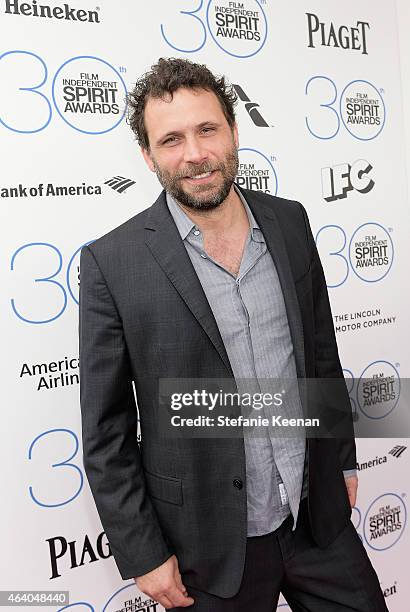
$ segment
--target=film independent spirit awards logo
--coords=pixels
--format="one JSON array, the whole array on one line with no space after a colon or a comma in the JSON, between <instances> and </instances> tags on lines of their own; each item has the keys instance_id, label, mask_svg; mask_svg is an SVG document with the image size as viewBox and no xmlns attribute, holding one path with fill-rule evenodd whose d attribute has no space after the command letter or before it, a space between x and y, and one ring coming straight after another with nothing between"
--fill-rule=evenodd
<instances>
[{"instance_id":1,"label":"film independent spirit awards logo","mask_svg":"<svg viewBox=\"0 0 410 612\"><path fill-rule=\"evenodd\" d=\"M403 534L407 523L407 509L402 498L398 495L394 493L386 493L376 498L369 507L364 518L364 535L366 542L373 550L382 551L387 550L397 543Z\"/></svg>"},{"instance_id":2,"label":"film independent spirit awards logo","mask_svg":"<svg viewBox=\"0 0 410 612\"><path fill-rule=\"evenodd\" d=\"M72 127L80 132L93 134L108 132L119 124L125 115L126 109L125 99L126 95L126 86L122 77L116 68L103 59L91 56L79 56L70 59L61 66L55 75L52 87L52 93L56 108L62 119Z\"/></svg>"},{"instance_id":3,"label":"film independent spirit awards logo","mask_svg":"<svg viewBox=\"0 0 410 612\"><path fill-rule=\"evenodd\" d=\"M386 114L384 102L380 93L374 85L369 82L362 80L355 80L346 85L340 96L340 115L345 126L349 133L354 137L360 140L370 140L376 137L380 133L384 126Z\"/></svg>"},{"instance_id":4,"label":"film independent spirit awards logo","mask_svg":"<svg viewBox=\"0 0 410 612\"><path fill-rule=\"evenodd\" d=\"M268 25L266 16L262 6L266 0L245 0L240 2L225 0L210 0L207 5L206 16L207 23L210 34L215 43L226 53L235 57L250 57L259 52L265 43L268 31Z\"/></svg>"},{"instance_id":5,"label":"film independent spirit awards logo","mask_svg":"<svg viewBox=\"0 0 410 612\"><path fill-rule=\"evenodd\" d=\"M351 238L349 246L350 259L354 273L362 280L370 282L377 282L387 275L393 263L394 251L393 243L388 230L379 223L369 222L361 225L354 233Z\"/></svg>"},{"instance_id":6,"label":"film independent spirit awards logo","mask_svg":"<svg viewBox=\"0 0 410 612\"><path fill-rule=\"evenodd\" d=\"M395 408L400 398L401 384L398 372L394 365L386 361L378 361L368 365L361 375L357 387L357 402L362 413L370 419L382 419L389 415Z\"/></svg>"}]
</instances>

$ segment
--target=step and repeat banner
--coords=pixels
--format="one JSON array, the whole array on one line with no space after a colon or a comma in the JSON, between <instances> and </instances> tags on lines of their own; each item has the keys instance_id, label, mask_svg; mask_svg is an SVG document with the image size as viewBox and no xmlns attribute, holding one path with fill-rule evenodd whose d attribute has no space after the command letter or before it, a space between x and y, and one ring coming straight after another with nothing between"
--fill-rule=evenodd
<instances>
[{"instance_id":1,"label":"step and repeat banner","mask_svg":"<svg viewBox=\"0 0 410 612\"><path fill-rule=\"evenodd\" d=\"M2 590L69 591L69 606L77 612L160 612L164 609L119 575L93 501L83 469L79 399L78 330L79 254L81 248L153 203L161 187L147 169L126 120L125 95L137 78L161 57L182 57L206 64L217 74L225 74L238 93L237 115L240 138L239 185L301 201L307 209L326 275L339 347L356 420L384 419L387 424L400 397L400 383L409 373L408 345L410 296L408 287L409 229L396 6L394 1L350 0L339 2L264 0L163 0L143 1L73 0L69 2L1 0L0 123L2 158L0 187L1 211L2 339L3 404L1 450L2 472ZM358 439L359 497L351 518L379 575L389 611L406 612L410 595L408 506L410 454L408 439ZM366 394L357 392L361 378L374 379ZM65 609L66 601L55 598L51 609ZM278 609L289 610L283 599Z\"/></svg>"}]
</instances>

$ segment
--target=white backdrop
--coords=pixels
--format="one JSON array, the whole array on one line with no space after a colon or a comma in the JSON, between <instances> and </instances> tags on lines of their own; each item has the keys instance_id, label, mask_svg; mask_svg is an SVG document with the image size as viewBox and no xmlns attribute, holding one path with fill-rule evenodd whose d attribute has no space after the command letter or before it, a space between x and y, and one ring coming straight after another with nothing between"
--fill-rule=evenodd
<instances>
[{"instance_id":1,"label":"white backdrop","mask_svg":"<svg viewBox=\"0 0 410 612\"><path fill-rule=\"evenodd\" d=\"M151 204L160 190L155 178L147 170L124 117L124 91L161 56L179 56L202 62L235 84L241 97L237 109L240 138L240 184L302 201L308 211L326 273L343 367L349 379L378 376L396 381L408 377L409 295L408 285L409 227L402 90L395 1L294 2L245 0L240 2L206 0L156 1L155 5L127 0L119 2L77 0L70 2L1 0L0 17L2 26L0 124L2 150L1 197L2 323L4 391L2 430L2 589L39 590L68 590L74 610L145 612L163 609L139 592L132 581L122 581L113 560L86 481L81 460L80 415L78 396L78 317L79 249ZM406 569L410 548L407 521L410 451L407 439L358 440L360 491L352 519L376 568L391 612L406 612L410 595ZM390 418L396 402L382 397L373 411L362 405L353 386L352 398L357 418Z\"/></svg>"}]
</instances>

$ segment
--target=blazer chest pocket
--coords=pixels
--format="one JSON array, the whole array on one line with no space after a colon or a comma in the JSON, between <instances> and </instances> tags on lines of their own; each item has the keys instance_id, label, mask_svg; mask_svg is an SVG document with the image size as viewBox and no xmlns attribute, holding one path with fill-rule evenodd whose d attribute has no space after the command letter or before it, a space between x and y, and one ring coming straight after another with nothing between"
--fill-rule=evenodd
<instances>
[{"instance_id":1,"label":"blazer chest pocket","mask_svg":"<svg viewBox=\"0 0 410 612\"><path fill-rule=\"evenodd\" d=\"M148 492L151 497L177 505L183 505L182 484L181 479L152 473L145 470L144 473Z\"/></svg>"}]
</instances>

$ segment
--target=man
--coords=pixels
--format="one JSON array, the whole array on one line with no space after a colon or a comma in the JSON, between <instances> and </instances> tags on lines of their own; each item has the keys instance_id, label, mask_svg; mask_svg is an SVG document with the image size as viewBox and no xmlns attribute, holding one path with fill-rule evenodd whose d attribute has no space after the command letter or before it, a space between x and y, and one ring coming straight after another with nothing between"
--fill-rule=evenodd
<instances>
[{"instance_id":1,"label":"man","mask_svg":"<svg viewBox=\"0 0 410 612\"><path fill-rule=\"evenodd\" d=\"M203 66L181 59L161 59L136 85L129 99L131 124L149 169L155 172L164 190L152 206L81 250L80 359L84 464L94 498L122 579L135 578L138 588L168 609L222 612L273 611L282 590L292 610L313 612L347 610L379 612L386 609L378 580L350 519L357 488L355 447L352 428L348 439L278 439L268 434L238 437L177 438L160 434L158 419L159 380L163 378L248 378L258 383L266 379L343 378L323 273L304 207L298 203L239 188L234 182L238 167L238 133L234 114L235 92ZM131 380L135 383L142 437L141 447L137 446L137 413ZM294 416L303 412L300 402L289 408ZM348 392L342 397L350 413Z\"/></svg>"}]
</instances>

